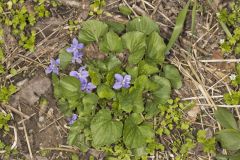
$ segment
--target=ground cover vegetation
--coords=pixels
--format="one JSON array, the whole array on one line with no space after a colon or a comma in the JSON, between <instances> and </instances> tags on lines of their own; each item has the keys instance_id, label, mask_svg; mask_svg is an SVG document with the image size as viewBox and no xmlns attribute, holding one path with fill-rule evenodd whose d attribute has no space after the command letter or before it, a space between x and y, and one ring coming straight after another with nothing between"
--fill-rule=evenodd
<instances>
[{"instance_id":1,"label":"ground cover vegetation","mask_svg":"<svg viewBox=\"0 0 240 160\"><path fill-rule=\"evenodd\" d=\"M183 30L188 13L191 9L192 15L191 33L195 32L195 23L196 13L199 6L198 2L189 0L178 14L175 25L168 41L162 37L159 24L147 16L131 16L135 11L127 5L118 5L118 12L130 19L125 23L113 21L93 19L80 22L72 19L67 21L69 28L69 32L72 37L71 42L68 46L61 48L57 55L51 58L49 66L45 68L45 74L51 78L53 87L53 94L59 109L66 119L68 123L67 145L75 147L82 153L87 155L90 149L104 154L104 158L109 160L154 159L159 159L159 152L166 153L166 157L160 157L167 159L185 160L192 156L193 150L199 150L203 153L218 160L238 160L240 156L239 151L240 135L238 123L233 109L219 107L214 112L214 117L221 126L214 136L209 136L208 130L196 128L188 117L187 113L197 106L195 101L183 101L172 94L183 87L183 78L178 68L169 62L170 51L175 44ZM0 3L0 46L6 45L4 41L4 26L11 27L11 34L17 38L19 46L28 51L34 52L36 40L36 31L32 29L37 22L50 16L49 7L56 7L61 3L53 0L34 0L32 8L26 7L27 0L5 0ZM230 9L223 9L217 14L218 20L226 34L226 38L220 41L222 52L238 56L240 52L240 35L239 22L240 18L239 1L230 4ZM11 124L13 120L11 115L2 110L0 114L0 152L3 158L18 157L19 152L9 143L15 138L11 133L11 128L15 131ZM234 89L224 95L224 102L230 106L238 106L240 102L240 94L238 88L240 81L240 65L236 64L234 73L230 76L231 85ZM13 83L0 85L0 102L3 106L9 103L10 97L16 93L18 89ZM107 4L105 0L94 0L89 3L89 16L98 16L102 15ZM5 56L3 47L0 47L0 74L5 74ZM95 55L86 54L89 47L96 50ZM78 154L73 153L70 157L74 159L79 159ZM14 75L14 69L8 72ZM88 159L95 159L92 154ZM44 149L40 154L44 156ZM7 137L8 141L3 141Z\"/></svg>"}]
</instances>

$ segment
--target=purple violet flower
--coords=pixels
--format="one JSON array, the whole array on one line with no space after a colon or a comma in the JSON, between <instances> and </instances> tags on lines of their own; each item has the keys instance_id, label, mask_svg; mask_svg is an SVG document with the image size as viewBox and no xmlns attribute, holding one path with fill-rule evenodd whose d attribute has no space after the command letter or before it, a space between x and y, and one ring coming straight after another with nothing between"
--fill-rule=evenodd
<instances>
[{"instance_id":1,"label":"purple violet flower","mask_svg":"<svg viewBox=\"0 0 240 160\"><path fill-rule=\"evenodd\" d=\"M78 115L77 114L73 114L71 118L68 119L69 123L69 125L71 125L78 119Z\"/></svg>"},{"instance_id":2,"label":"purple violet flower","mask_svg":"<svg viewBox=\"0 0 240 160\"><path fill-rule=\"evenodd\" d=\"M127 75L123 76L120 74L115 74L115 85L114 83L113 88L117 90L121 88L129 88L130 87L131 75Z\"/></svg>"},{"instance_id":3,"label":"purple violet flower","mask_svg":"<svg viewBox=\"0 0 240 160\"><path fill-rule=\"evenodd\" d=\"M81 62L82 64L82 61L83 53L78 50L80 50L84 48L84 46L81 42L80 44L76 38L74 38L70 47L66 49L66 51L73 54L72 59L72 63L75 63L76 62L80 64Z\"/></svg>"},{"instance_id":4,"label":"purple violet flower","mask_svg":"<svg viewBox=\"0 0 240 160\"><path fill-rule=\"evenodd\" d=\"M60 65L60 60L59 59L53 60L55 59L51 59L50 62L50 63L49 67L46 68L45 73L48 74L52 72L56 74L59 74L59 70L58 66Z\"/></svg>"},{"instance_id":5,"label":"purple violet flower","mask_svg":"<svg viewBox=\"0 0 240 160\"><path fill-rule=\"evenodd\" d=\"M86 71L86 67L84 66L82 67L80 67L78 71L72 71L70 72L70 76L76 77L76 78L80 80L81 84L81 90L87 92L87 93L91 93L93 89L94 89L97 87L90 82L88 82L87 77L88 79L89 75L88 71Z\"/></svg>"},{"instance_id":6,"label":"purple violet flower","mask_svg":"<svg viewBox=\"0 0 240 160\"><path fill-rule=\"evenodd\" d=\"M87 78L89 75L88 71L86 71L86 67L84 66L82 67L80 67L78 71L72 71L70 72L70 76L71 76L75 77L81 81L81 83L87 83L84 81L87 81Z\"/></svg>"},{"instance_id":7,"label":"purple violet flower","mask_svg":"<svg viewBox=\"0 0 240 160\"><path fill-rule=\"evenodd\" d=\"M77 52L79 51L75 52L74 51L72 58L72 63L78 62L77 63L81 64L82 62L83 53L81 52Z\"/></svg>"},{"instance_id":8,"label":"purple violet flower","mask_svg":"<svg viewBox=\"0 0 240 160\"><path fill-rule=\"evenodd\" d=\"M70 47L66 49L67 52L72 53L78 52L80 50L84 48L84 46L81 42L80 44L76 38L74 38Z\"/></svg>"},{"instance_id":9,"label":"purple violet flower","mask_svg":"<svg viewBox=\"0 0 240 160\"><path fill-rule=\"evenodd\" d=\"M95 90L96 86L90 82L85 81L84 83L81 83L81 90L86 92L87 93L91 93L94 88Z\"/></svg>"}]
</instances>

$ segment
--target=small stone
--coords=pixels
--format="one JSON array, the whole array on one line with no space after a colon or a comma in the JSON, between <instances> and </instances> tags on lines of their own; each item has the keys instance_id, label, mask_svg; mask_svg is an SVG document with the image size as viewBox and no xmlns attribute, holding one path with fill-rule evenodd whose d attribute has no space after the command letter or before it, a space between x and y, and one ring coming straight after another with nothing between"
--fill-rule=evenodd
<instances>
[{"instance_id":1,"label":"small stone","mask_svg":"<svg viewBox=\"0 0 240 160\"><path fill-rule=\"evenodd\" d=\"M50 108L47 113L47 117L49 118L53 116L53 112L54 112L53 108Z\"/></svg>"},{"instance_id":2,"label":"small stone","mask_svg":"<svg viewBox=\"0 0 240 160\"><path fill-rule=\"evenodd\" d=\"M44 121L44 117L42 116L39 117L39 122L43 122Z\"/></svg>"}]
</instances>

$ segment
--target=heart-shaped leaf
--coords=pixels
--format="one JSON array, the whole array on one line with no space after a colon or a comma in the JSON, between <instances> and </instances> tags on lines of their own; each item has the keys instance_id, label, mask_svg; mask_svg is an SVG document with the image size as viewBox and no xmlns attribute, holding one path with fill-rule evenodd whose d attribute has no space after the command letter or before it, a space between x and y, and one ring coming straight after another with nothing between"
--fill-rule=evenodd
<instances>
[{"instance_id":1,"label":"heart-shaped leaf","mask_svg":"<svg viewBox=\"0 0 240 160\"><path fill-rule=\"evenodd\" d=\"M159 28L158 26L153 20L146 16L140 16L142 17L138 17L134 19L127 24L127 31L139 31L145 33L147 35L148 35L155 31L158 32L159 32Z\"/></svg>"},{"instance_id":2,"label":"heart-shaped leaf","mask_svg":"<svg viewBox=\"0 0 240 160\"><path fill-rule=\"evenodd\" d=\"M222 147L223 145L223 148L230 150L239 150L240 148L240 131L233 129L226 129L222 130L218 132L216 137L219 142L220 140Z\"/></svg>"},{"instance_id":3,"label":"heart-shaped leaf","mask_svg":"<svg viewBox=\"0 0 240 160\"><path fill-rule=\"evenodd\" d=\"M131 88L129 92L123 93L118 94L119 106L119 108L126 112L130 113L132 111L136 113L142 113L144 110L144 106L142 94L142 90L139 88L134 88L136 87L132 88Z\"/></svg>"},{"instance_id":4,"label":"heart-shaped leaf","mask_svg":"<svg viewBox=\"0 0 240 160\"><path fill-rule=\"evenodd\" d=\"M77 78L70 76L65 76L61 78L59 82L59 91L61 91L61 96L65 97L66 98L75 99L79 97L80 90L80 86L81 86L80 82Z\"/></svg>"},{"instance_id":5,"label":"heart-shaped leaf","mask_svg":"<svg viewBox=\"0 0 240 160\"><path fill-rule=\"evenodd\" d=\"M72 58L72 54L69 53L64 49L60 50L59 53L60 65L61 69L65 69L68 65L69 64L71 63Z\"/></svg>"},{"instance_id":6,"label":"heart-shaped leaf","mask_svg":"<svg viewBox=\"0 0 240 160\"><path fill-rule=\"evenodd\" d=\"M154 102L157 103L164 104L170 99L171 89L171 85L169 80L163 77L158 76L154 76L152 79L152 81L158 84L158 88L154 91L153 90Z\"/></svg>"},{"instance_id":7,"label":"heart-shaped leaf","mask_svg":"<svg viewBox=\"0 0 240 160\"><path fill-rule=\"evenodd\" d=\"M217 121L225 128L228 129L238 129L237 123L236 122L233 116L233 115L228 109L224 108L218 108L214 113L215 116Z\"/></svg>"},{"instance_id":8,"label":"heart-shaped leaf","mask_svg":"<svg viewBox=\"0 0 240 160\"><path fill-rule=\"evenodd\" d=\"M130 94L132 98L131 97L133 106L133 112L136 113L141 113L145 110L144 109L143 94L142 96L143 92L140 88L133 88L130 90Z\"/></svg>"},{"instance_id":9,"label":"heart-shaped leaf","mask_svg":"<svg viewBox=\"0 0 240 160\"><path fill-rule=\"evenodd\" d=\"M164 62L165 56L165 52L166 46L163 39L161 38L157 32L152 32L148 38L147 41L147 52L146 57L148 61L158 63L156 64L160 64Z\"/></svg>"},{"instance_id":10,"label":"heart-shaped leaf","mask_svg":"<svg viewBox=\"0 0 240 160\"><path fill-rule=\"evenodd\" d=\"M89 117L79 117L77 121L76 120L70 128L69 134L67 140L68 144L76 146L80 148L82 152L86 152L89 148L90 146L89 142L86 138L83 131L84 128L89 128L91 120L91 118ZM85 133L87 131L86 129Z\"/></svg>"},{"instance_id":11,"label":"heart-shaped leaf","mask_svg":"<svg viewBox=\"0 0 240 160\"><path fill-rule=\"evenodd\" d=\"M122 130L123 126L122 122L118 121L112 120L111 112L109 110L103 109L104 110L100 110L95 116L91 122L91 131L93 139L93 145L97 147L105 146L106 145L110 145L118 140L122 135Z\"/></svg>"},{"instance_id":12,"label":"heart-shaped leaf","mask_svg":"<svg viewBox=\"0 0 240 160\"><path fill-rule=\"evenodd\" d=\"M128 113L130 113L132 110L133 109L132 100L128 93L119 93L117 96L119 103L119 108Z\"/></svg>"},{"instance_id":13,"label":"heart-shaped leaf","mask_svg":"<svg viewBox=\"0 0 240 160\"><path fill-rule=\"evenodd\" d=\"M147 140L152 138L153 137L153 133L152 126L147 124L140 124L142 121L142 119L140 115L138 114L132 114L130 117L125 120L123 132L123 140L125 145L129 148L131 148L131 149L144 147L147 143Z\"/></svg>"},{"instance_id":14,"label":"heart-shaped leaf","mask_svg":"<svg viewBox=\"0 0 240 160\"><path fill-rule=\"evenodd\" d=\"M61 78L60 81L60 86L66 90L70 91L71 92L75 92L79 91L81 84L80 86L80 82L77 78L70 76L65 76Z\"/></svg>"},{"instance_id":15,"label":"heart-shaped leaf","mask_svg":"<svg viewBox=\"0 0 240 160\"><path fill-rule=\"evenodd\" d=\"M141 32L136 31L134 32L129 32L123 35L122 38L124 47L128 49L130 53L134 53L141 50L145 50L146 46L145 35Z\"/></svg>"},{"instance_id":16,"label":"heart-shaped leaf","mask_svg":"<svg viewBox=\"0 0 240 160\"><path fill-rule=\"evenodd\" d=\"M108 25L102 22L95 20L90 20L86 21L82 23L82 27L79 33L79 35L78 37L80 42L85 43L94 42L94 41L98 42L100 37L104 35L106 32L107 34L108 29Z\"/></svg>"},{"instance_id":17,"label":"heart-shaped leaf","mask_svg":"<svg viewBox=\"0 0 240 160\"><path fill-rule=\"evenodd\" d=\"M125 25L121 23L113 21L108 21L104 22L109 26L109 31L111 31L115 32L119 34L125 30Z\"/></svg>"},{"instance_id":18,"label":"heart-shaped leaf","mask_svg":"<svg viewBox=\"0 0 240 160\"><path fill-rule=\"evenodd\" d=\"M115 92L108 86L103 84L99 86L98 85L97 92L98 95L100 99L101 98L111 99L115 97Z\"/></svg>"},{"instance_id":19,"label":"heart-shaped leaf","mask_svg":"<svg viewBox=\"0 0 240 160\"><path fill-rule=\"evenodd\" d=\"M96 94L92 93L85 95L82 100L82 101L84 108L84 114L89 114L95 111L96 106L98 102L98 96Z\"/></svg>"},{"instance_id":20,"label":"heart-shaped leaf","mask_svg":"<svg viewBox=\"0 0 240 160\"><path fill-rule=\"evenodd\" d=\"M165 65L163 68L165 78L169 79L173 88L176 89L180 89L182 86L182 78L178 70L175 66L171 65Z\"/></svg>"},{"instance_id":21,"label":"heart-shaped leaf","mask_svg":"<svg viewBox=\"0 0 240 160\"><path fill-rule=\"evenodd\" d=\"M115 56L109 56L108 59L106 59L105 63L106 61L108 71L112 71L115 67L121 66L121 61Z\"/></svg>"},{"instance_id":22,"label":"heart-shaped leaf","mask_svg":"<svg viewBox=\"0 0 240 160\"><path fill-rule=\"evenodd\" d=\"M143 58L145 53L145 50L141 50L137 51L129 55L128 60L129 64L136 64L140 62Z\"/></svg>"},{"instance_id":23,"label":"heart-shaped leaf","mask_svg":"<svg viewBox=\"0 0 240 160\"><path fill-rule=\"evenodd\" d=\"M120 37L115 33L111 31L107 33L104 38L100 43L99 46L100 44L100 49L102 52L109 53L118 53L122 51L123 49L122 41Z\"/></svg>"},{"instance_id":24,"label":"heart-shaped leaf","mask_svg":"<svg viewBox=\"0 0 240 160\"><path fill-rule=\"evenodd\" d=\"M159 72L159 69L158 69L157 65L152 64L151 62L151 64L149 63L144 62L146 61L142 61L138 64L139 68L138 66L139 70L139 74L149 75L154 74Z\"/></svg>"}]
</instances>

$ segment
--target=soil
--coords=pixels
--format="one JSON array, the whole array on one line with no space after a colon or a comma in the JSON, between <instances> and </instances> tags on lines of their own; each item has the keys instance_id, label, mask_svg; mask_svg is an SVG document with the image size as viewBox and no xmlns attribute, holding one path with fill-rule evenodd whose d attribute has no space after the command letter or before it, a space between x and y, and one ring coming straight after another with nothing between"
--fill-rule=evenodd
<instances>
[{"instance_id":1,"label":"soil","mask_svg":"<svg viewBox=\"0 0 240 160\"><path fill-rule=\"evenodd\" d=\"M124 17L119 13L117 8L120 3L126 3L126 1L120 1L108 0L104 15L89 17L87 15L89 8L89 1L59 0L64 5L51 9L53 17L48 18L40 21L35 27L39 32L37 38L36 50L33 54L25 51L19 47L15 38L11 36L9 28L4 28L6 45L5 48L7 60L7 69L13 68L17 69L18 74L13 77L9 74L0 77L5 81L9 80L19 85L19 91L11 98L10 105L30 117L26 119L13 112L14 123L13 124L17 129L17 147L23 159L31 159L30 150L35 160L56 159L71 159L71 153L76 153L81 156L80 152L66 145L66 139L68 131L67 123L60 111L53 96L51 82L49 77L45 75L44 69L48 63L50 58L56 56L58 51L70 43L71 39L77 35L76 33L68 33L68 19L77 20L80 22L88 18L109 19L113 19L117 21L127 21L129 17ZM191 14L188 14L183 33L168 56L168 61L178 67L183 76L184 86L179 90L174 92L174 96L179 97L184 100L192 100L196 102L196 106L189 115L195 128L208 129L210 133L214 133L217 127L217 123L211 119L215 104L223 104L223 100L222 95L227 92L228 88L227 82L229 82L228 76L234 69L234 63L210 63L200 61L207 60L229 58L229 56L222 56L219 50L219 43L220 39L224 38L224 34L216 20L216 7L222 6L226 3L219 0L215 0L215 5L211 6L207 1L200 0L200 6L197 15L196 28L195 35L191 35L191 27L192 21ZM188 0L167 0L165 1L157 0L151 1L127 1L128 5L132 7L137 15L145 14L152 17L160 25L161 34L167 42L171 35L178 12L182 9ZM211 159L212 157L201 153L196 149L190 159ZM49 103L45 105L40 104L41 99L46 99ZM112 13L111 18L105 13L107 12Z\"/></svg>"}]
</instances>

